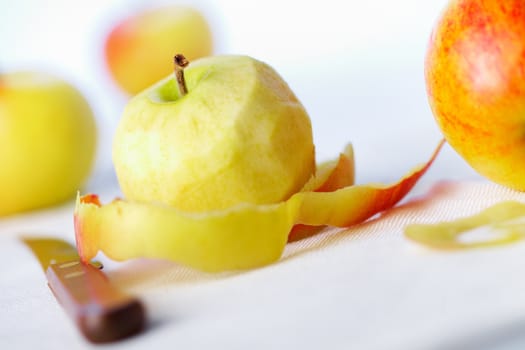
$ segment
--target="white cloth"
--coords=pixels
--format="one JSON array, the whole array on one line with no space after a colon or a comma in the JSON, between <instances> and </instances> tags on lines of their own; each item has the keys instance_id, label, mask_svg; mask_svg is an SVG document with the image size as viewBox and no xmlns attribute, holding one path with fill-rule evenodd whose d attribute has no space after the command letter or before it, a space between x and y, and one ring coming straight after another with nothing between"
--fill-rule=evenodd
<instances>
[{"instance_id":1,"label":"white cloth","mask_svg":"<svg viewBox=\"0 0 525 350\"><path fill-rule=\"evenodd\" d=\"M412 196L397 207L369 221L346 230L330 229L320 235L288 245L281 260L273 265L250 271L212 275L199 272L167 262L138 260L124 263L106 262L106 272L113 283L142 298L148 308L149 324L145 333L113 345L114 349L201 349L205 348L224 349L463 349L522 348L525 344L525 332L522 327L525 321L525 280L522 275L525 258L525 243L495 248L456 252L433 251L410 242L403 235L403 228L408 224L418 222L436 222L472 214L494 203L507 199L525 200L525 195L485 182L450 182L418 187ZM0 268L0 349L75 349L92 347L82 337L51 294L37 261L18 239L21 234L54 235L73 240L72 223L72 203L59 208L0 220L0 252L3 262Z\"/></svg>"}]
</instances>

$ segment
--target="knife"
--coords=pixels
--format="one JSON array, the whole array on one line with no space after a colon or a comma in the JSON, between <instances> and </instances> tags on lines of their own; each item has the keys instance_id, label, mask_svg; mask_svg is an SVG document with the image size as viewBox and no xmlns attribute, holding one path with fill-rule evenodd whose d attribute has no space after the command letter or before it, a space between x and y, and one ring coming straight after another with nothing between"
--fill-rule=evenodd
<instances>
[{"instance_id":1,"label":"knife","mask_svg":"<svg viewBox=\"0 0 525 350\"><path fill-rule=\"evenodd\" d=\"M81 261L74 246L63 240L51 238L36 238L26 237L21 240L28 246L39 261L46 274L49 286L58 301L76 324L84 336L93 343L103 343L115 341L136 334L144 328L145 320L145 310L142 304L138 299L128 295L111 285L105 274L101 270L102 264L86 264Z\"/></svg>"}]
</instances>

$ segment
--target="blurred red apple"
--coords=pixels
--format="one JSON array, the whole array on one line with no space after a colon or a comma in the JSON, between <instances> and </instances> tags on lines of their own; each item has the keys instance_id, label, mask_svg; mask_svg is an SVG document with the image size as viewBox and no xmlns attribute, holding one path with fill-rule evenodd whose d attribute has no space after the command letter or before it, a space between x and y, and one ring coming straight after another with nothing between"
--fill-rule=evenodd
<instances>
[{"instance_id":1,"label":"blurred red apple","mask_svg":"<svg viewBox=\"0 0 525 350\"><path fill-rule=\"evenodd\" d=\"M110 73L121 88L130 94L135 94L168 75L173 73L172 59L175 54L182 53L190 60L211 55L213 51L213 43L211 30L205 17L196 9L186 6L171 5L166 7L151 9L124 19L114 27L107 37L105 44L105 57Z\"/></svg>"},{"instance_id":2,"label":"blurred red apple","mask_svg":"<svg viewBox=\"0 0 525 350\"><path fill-rule=\"evenodd\" d=\"M520 190L525 190L525 0L456 0L450 2L433 30L428 49L425 66L425 75L430 104L437 122L449 144L478 172L492 181Z\"/></svg>"}]
</instances>

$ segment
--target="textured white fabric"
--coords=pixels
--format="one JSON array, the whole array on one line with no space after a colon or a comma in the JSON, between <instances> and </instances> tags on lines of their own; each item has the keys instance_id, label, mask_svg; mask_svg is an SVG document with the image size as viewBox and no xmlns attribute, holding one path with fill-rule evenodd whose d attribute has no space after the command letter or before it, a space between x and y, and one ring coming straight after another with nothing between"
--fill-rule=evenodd
<instances>
[{"instance_id":1,"label":"textured white fabric","mask_svg":"<svg viewBox=\"0 0 525 350\"><path fill-rule=\"evenodd\" d=\"M367 222L346 230L329 229L317 236L288 245L282 259L273 265L251 271L210 275L162 261L132 261L125 263L106 262L106 271L113 282L143 299L147 305L150 321L148 328L143 334L111 346L117 349L201 349L205 348L234 349L491 349L523 348L525 342L525 283L523 272L525 257L525 243L496 248L456 252L433 251L410 242L403 235L403 228L409 223L436 222L469 215L505 199L525 200L525 195L482 181L470 182L443 182L431 185L419 185L413 195L399 206ZM45 278L36 260L17 238L22 234L55 235L72 240L72 205L0 221L0 251L3 261L0 267L0 348L76 349L91 347L79 334L46 286Z\"/></svg>"}]
</instances>

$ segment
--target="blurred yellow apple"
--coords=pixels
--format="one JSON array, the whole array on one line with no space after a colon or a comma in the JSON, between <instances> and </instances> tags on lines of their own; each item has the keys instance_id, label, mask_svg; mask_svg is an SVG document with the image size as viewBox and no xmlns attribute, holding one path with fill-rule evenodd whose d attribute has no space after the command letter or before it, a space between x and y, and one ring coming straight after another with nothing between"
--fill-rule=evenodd
<instances>
[{"instance_id":1,"label":"blurred yellow apple","mask_svg":"<svg viewBox=\"0 0 525 350\"><path fill-rule=\"evenodd\" d=\"M69 83L48 74L33 72L16 72L0 76L0 216L52 205L71 198L87 178L90 172L94 158L96 142L96 129L94 117L88 104L81 94Z\"/></svg>"},{"instance_id":2,"label":"blurred yellow apple","mask_svg":"<svg viewBox=\"0 0 525 350\"><path fill-rule=\"evenodd\" d=\"M212 34L206 18L197 10L189 6L172 5L148 10L124 19L114 27L107 37L105 44L105 57L110 73L121 88L130 94L135 94L168 75L173 70L167 57L171 57L178 52L183 52L187 58L191 60L212 54L213 48Z\"/></svg>"}]
</instances>

